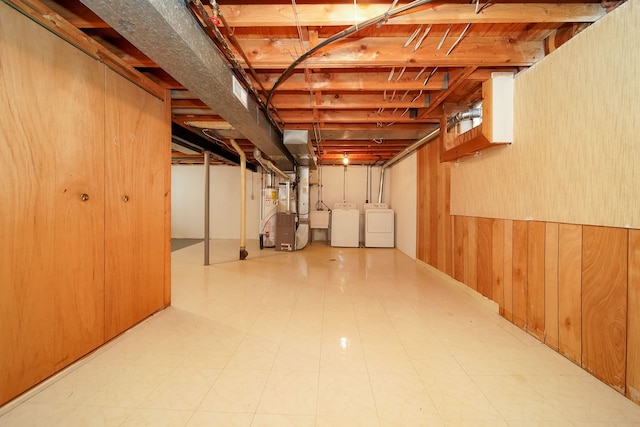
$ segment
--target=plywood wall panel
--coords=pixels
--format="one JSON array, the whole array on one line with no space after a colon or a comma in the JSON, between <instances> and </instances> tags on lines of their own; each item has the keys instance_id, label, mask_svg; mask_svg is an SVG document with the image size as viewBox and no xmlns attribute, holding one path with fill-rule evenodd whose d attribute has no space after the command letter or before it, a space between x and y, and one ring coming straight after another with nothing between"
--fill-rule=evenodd
<instances>
[{"instance_id":1,"label":"plywood wall panel","mask_svg":"<svg viewBox=\"0 0 640 427\"><path fill-rule=\"evenodd\" d=\"M581 365L582 353L582 307L581 303L582 293L582 235L583 227L579 225L559 224L558 235L558 275L559 351L570 359Z\"/></svg>"},{"instance_id":2,"label":"plywood wall panel","mask_svg":"<svg viewBox=\"0 0 640 427\"><path fill-rule=\"evenodd\" d=\"M427 144L428 159L427 157L428 170L429 200L428 198L429 218L429 237L431 241L428 254L428 263L437 268L438 248L440 241L438 234L439 209L438 200L438 186L439 172L438 174L439 159L437 151L438 144Z\"/></svg>"},{"instance_id":3,"label":"plywood wall panel","mask_svg":"<svg viewBox=\"0 0 640 427\"><path fill-rule=\"evenodd\" d=\"M465 262L466 254L465 249L467 245L467 224L466 217L456 216L453 219L453 228L454 244L453 263L454 273L453 277L457 280L464 283L465 279Z\"/></svg>"},{"instance_id":4,"label":"plywood wall panel","mask_svg":"<svg viewBox=\"0 0 640 427\"><path fill-rule=\"evenodd\" d=\"M627 352L626 395L636 403L640 403L640 230L629 230L629 252L628 275L628 307L627 330Z\"/></svg>"},{"instance_id":5,"label":"plywood wall panel","mask_svg":"<svg viewBox=\"0 0 640 427\"><path fill-rule=\"evenodd\" d=\"M492 247L493 219L487 218L478 218L476 222L477 224L477 291L489 299L493 299L493 274Z\"/></svg>"},{"instance_id":6,"label":"plywood wall panel","mask_svg":"<svg viewBox=\"0 0 640 427\"><path fill-rule=\"evenodd\" d=\"M165 166L164 170L165 172L164 180L165 190L164 196L165 200L164 209L164 241L165 245L164 252L164 263L165 267L164 276L164 306L167 307L171 305L171 222L171 168L167 165L171 165L171 145L168 145L164 151L165 155L163 162ZM171 93L170 89L166 89L164 98L165 110L165 115L164 119L166 128L163 132L167 135L171 135L171 119L172 115L171 104Z\"/></svg>"},{"instance_id":7,"label":"plywood wall panel","mask_svg":"<svg viewBox=\"0 0 640 427\"><path fill-rule=\"evenodd\" d=\"M428 149L425 145L417 150L417 221L416 230L417 234L416 245L416 258L428 264L429 246L431 242L429 235L429 225L430 221L428 203L430 199L429 194L429 183L427 170Z\"/></svg>"},{"instance_id":8,"label":"plywood wall panel","mask_svg":"<svg viewBox=\"0 0 640 427\"><path fill-rule=\"evenodd\" d=\"M527 328L529 332L540 340L544 340L545 324L545 284L544 280L545 276L545 223L532 221L528 223L528 233L527 242L528 246L527 275Z\"/></svg>"},{"instance_id":9,"label":"plywood wall panel","mask_svg":"<svg viewBox=\"0 0 640 427\"><path fill-rule=\"evenodd\" d=\"M583 232L582 297L582 363L583 367L605 382L621 392L625 392L626 373L627 315L628 230L617 228L584 226Z\"/></svg>"},{"instance_id":10,"label":"plywood wall panel","mask_svg":"<svg viewBox=\"0 0 640 427\"><path fill-rule=\"evenodd\" d=\"M504 257L504 288L503 292L504 300L504 317L508 320L513 321L513 221L509 220L504 220L504 243L503 247Z\"/></svg>"},{"instance_id":11,"label":"plywood wall panel","mask_svg":"<svg viewBox=\"0 0 640 427\"><path fill-rule=\"evenodd\" d=\"M0 350L0 406L54 372L54 287L51 280L55 269L54 234L55 187L55 146L51 141L64 142L60 138L68 123L58 121L57 112L51 102L49 89L57 87L57 80L73 70L62 61L57 73L42 73L42 63L55 63L56 50L63 45L61 41L1 2L0 12L0 181L2 188L0 207ZM51 126L42 126L33 117L39 118Z\"/></svg>"},{"instance_id":12,"label":"plywood wall panel","mask_svg":"<svg viewBox=\"0 0 640 427\"><path fill-rule=\"evenodd\" d=\"M58 54L73 73L73 77L61 78L57 80L55 89L60 91L56 105L59 125L67 121L68 128L52 139L56 152L56 174L55 240L56 266L54 275L56 279L54 304L55 310L55 351L56 371L68 365L104 343L104 126L104 66L68 45L69 56L63 55L64 50L58 50ZM50 126L51 136L56 131ZM82 200L83 193L87 195L87 200Z\"/></svg>"},{"instance_id":13,"label":"plywood wall panel","mask_svg":"<svg viewBox=\"0 0 640 427\"><path fill-rule=\"evenodd\" d=\"M491 257L492 265L492 299L498 304L501 315L504 315L504 221L496 219L492 221L492 238L491 247L492 253Z\"/></svg>"},{"instance_id":14,"label":"plywood wall panel","mask_svg":"<svg viewBox=\"0 0 640 427\"><path fill-rule=\"evenodd\" d=\"M438 163L438 210L437 214L438 222L438 251L437 268L447 274L452 275L452 262L451 258L452 250L452 231L450 209L450 163ZM439 158L439 151L436 153Z\"/></svg>"},{"instance_id":15,"label":"plywood wall panel","mask_svg":"<svg viewBox=\"0 0 640 427\"><path fill-rule=\"evenodd\" d=\"M473 217L465 217L467 224L467 239L465 249L465 279L464 283L472 289L477 290L477 268L478 264L477 251L477 218Z\"/></svg>"},{"instance_id":16,"label":"plywood wall panel","mask_svg":"<svg viewBox=\"0 0 640 427\"><path fill-rule=\"evenodd\" d=\"M106 315L105 338L111 338L163 307L164 299L164 251L165 167L164 163L166 146L170 140L170 136L166 131L164 103L140 89L111 71L106 72L106 116L105 137L106 141L105 164L106 181L105 202L106 246L105 309Z\"/></svg>"},{"instance_id":17,"label":"plywood wall panel","mask_svg":"<svg viewBox=\"0 0 640 427\"><path fill-rule=\"evenodd\" d=\"M527 289L528 267L527 263L528 259L528 229L527 222L523 221L513 221L513 276L512 280L513 292L513 323L524 329L527 323Z\"/></svg>"},{"instance_id":18,"label":"plywood wall panel","mask_svg":"<svg viewBox=\"0 0 640 427\"><path fill-rule=\"evenodd\" d=\"M459 166L452 168L451 213L457 215L525 220L531 218L538 221L640 228L640 168L636 165L640 155L640 121L635 119L640 93L640 85L635 84L640 66L637 43L640 38L640 2L630 0L579 34L533 67L517 75L515 79L514 120L514 142L511 146L483 152L481 156L461 160ZM606 82L606 90L595 90L602 82Z\"/></svg>"},{"instance_id":19,"label":"plywood wall panel","mask_svg":"<svg viewBox=\"0 0 640 427\"><path fill-rule=\"evenodd\" d=\"M544 284L545 282L544 293L545 331L544 342L553 349L558 350L559 335L558 326L558 228L558 224L554 223L545 223L545 253Z\"/></svg>"}]
</instances>

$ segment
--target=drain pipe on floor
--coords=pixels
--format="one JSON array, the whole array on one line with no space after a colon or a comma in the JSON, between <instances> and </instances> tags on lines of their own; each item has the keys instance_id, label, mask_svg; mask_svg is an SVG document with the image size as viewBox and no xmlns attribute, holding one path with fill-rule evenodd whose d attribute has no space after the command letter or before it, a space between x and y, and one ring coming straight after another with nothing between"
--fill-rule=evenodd
<instances>
[{"instance_id":1,"label":"drain pipe on floor","mask_svg":"<svg viewBox=\"0 0 640 427\"><path fill-rule=\"evenodd\" d=\"M245 260L249 253L246 250L246 155L234 139L230 139L229 142L237 152L240 158L241 184L241 196L240 241L239 260Z\"/></svg>"},{"instance_id":2,"label":"drain pipe on floor","mask_svg":"<svg viewBox=\"0 0 640 427\"><path fill-rule=\"evenodd\" d=\"M382 197L384 181L384 174L386 169L404 158L415 151L423 145L430 142L436 138L440 135L440 128L436 128L428 134L411 145L383 164L381 168L380 175L380 183L379 188L378 203L382 203Z\"/></svg>"}]
</instances>

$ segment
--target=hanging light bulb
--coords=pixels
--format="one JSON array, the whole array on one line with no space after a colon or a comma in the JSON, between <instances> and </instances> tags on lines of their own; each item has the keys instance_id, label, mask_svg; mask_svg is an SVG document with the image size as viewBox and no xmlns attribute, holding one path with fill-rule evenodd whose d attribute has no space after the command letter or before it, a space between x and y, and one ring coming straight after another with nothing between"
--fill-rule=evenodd
<instances>
[{"instance_id":1,"label":"hanging light bulb","mask_svg":"<svg viewBox=\"0 0 640 427\"><path fill-rule=\"evenodd\" d=\"M343 160L343 163L346 167L349 163L348 154L346 153L345 152Z\"/></svg>"}]
</instances>

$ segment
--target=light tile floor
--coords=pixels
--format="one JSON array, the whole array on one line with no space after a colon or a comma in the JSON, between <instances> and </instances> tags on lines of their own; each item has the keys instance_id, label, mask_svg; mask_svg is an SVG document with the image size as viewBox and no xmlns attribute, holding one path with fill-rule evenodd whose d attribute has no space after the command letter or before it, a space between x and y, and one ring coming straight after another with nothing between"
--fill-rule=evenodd
<instances>
[{"instance_id":1,"label":"light tile floor","mask_svg":"<svg viewBox=\"0 0 640 427\"><path fill-rule=\"evenodd\" d=\"M640 426L640 408L563 357L503 319L461 285L438 272L418 264L395 249L339 249L318 242L297 253L283 253L267 250L248 259L202 267L202 243L173 253L173 305L117 338L96 354L45 389L0 418L1 426L367 426Z\"/></svg>"}]
</instances>

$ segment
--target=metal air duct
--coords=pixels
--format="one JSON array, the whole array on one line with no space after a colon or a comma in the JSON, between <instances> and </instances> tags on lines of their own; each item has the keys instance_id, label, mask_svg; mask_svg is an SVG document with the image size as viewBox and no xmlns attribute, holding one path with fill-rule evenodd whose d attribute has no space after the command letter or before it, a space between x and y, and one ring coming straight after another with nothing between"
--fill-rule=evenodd
<instances>
[{"instance_id":1,"label":"metal air duct","mask_svg":"<svg viewBox=\"0 0 640 427\"><path fill-rule=\"evenodd\" d=\"M308 130L285 130L283 133L284 145L293 156L299 166L306 166L313 170L317 169L316 160L313 148L311 144Z\"/></svg>"},{"instance_id":2,"label":"metal air duct","mask_svg":"<svg viewBox=\"0 0 640 427\"><path fill-rule=\"evenodd\" d=\"M279 167L286 170L293 169L293 159L282 143L280 131L274 127L252 98L248 96L242 96L242 89L230 70L227 63L213 46L210 40L195 21L181 0L140 0L136 1L116 0L80 0L84 4L206 104L217 114L221 116L232 125L271 159Z\"/></svg>"}]
</instances>

